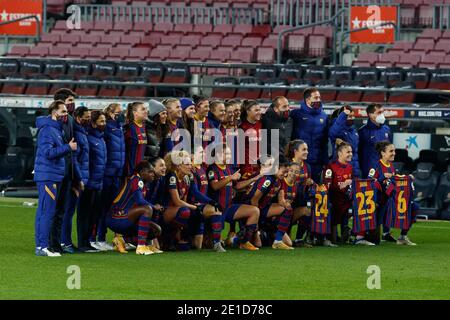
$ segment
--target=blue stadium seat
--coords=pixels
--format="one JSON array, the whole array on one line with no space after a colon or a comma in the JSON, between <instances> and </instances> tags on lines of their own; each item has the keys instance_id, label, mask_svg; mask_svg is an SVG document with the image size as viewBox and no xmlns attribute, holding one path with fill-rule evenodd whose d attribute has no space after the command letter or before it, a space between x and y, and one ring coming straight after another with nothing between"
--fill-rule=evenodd
<instances>
[{"instance_id":1,"label":"blue stadium seat","mask_svg":"<svg viewBox=\"0 0 450 320\"><path fill-rule=\"evenodd\" d=\"M420 206L420 214L424 214L430 218L438 218L438 211L435 205L434 200L434 192L437 187L439 178L439 173L434 170L434 164L429 162L421 162L417 164L417 169L412 173L415 178L414 182L415 190L414 195L414 199Z\"/></svg>"}]
</instances>

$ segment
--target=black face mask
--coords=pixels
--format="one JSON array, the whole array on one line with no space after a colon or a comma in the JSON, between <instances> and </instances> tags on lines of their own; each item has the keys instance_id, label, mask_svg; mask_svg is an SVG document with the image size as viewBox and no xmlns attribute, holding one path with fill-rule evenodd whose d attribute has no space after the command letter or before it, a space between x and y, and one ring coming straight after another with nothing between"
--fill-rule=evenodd
<instances>
[{"instance_id":1,"label":"black face mask","mask_svg":"<svg viewBox=\"0 0 450 320\"><path fill-rule=\"evenodd\" d=\"M321 102L319 101L315 101L317 102L311 102L311 108L315 109L319 109L321 106Z\"/></svg>"},{"instance_id":2,"label":"black face mask","mask_svg":"<svg viewBox=\"0 0 450 320\"><path fill-rule=\"evenodd\" d=\"M124 123L125 121L125 115L123 113L119 113L121 114L118 114L115 118L116 121L120 123Z\"/></svg>"},{"instance_id":3,"label":"black face mask","mask_svg":"<svg viewBox=\"0 0 450 320\"><path fill-rule=\"evenodd\" d=\"M68 113L72 114L74 112L75 108L75 103L68 103L70 104L66 104L66 106Z\"/></svg>"},{"instance_id":4,"label":"black face mask","mask_svg":"<svg viewBox=\"0 0 450 320\"><path fill-rule=\"evenodd\" d=\"M81 126L85 127L86 128L90 126L91 124L91 120L89 119L86 120L86 119L82 120L81 121Z\"/></svg>"},{"instance_id":5,"label":"black face mask","mask_svg":"<svg viewBox=\"0 0 450 320\"><path fill-rule=\"evenodd\" d=\"M57 121L61 122L62 123L67 123L68 121L68 115L62 115L64 116L59 116L57 117Z\"/></svg>"}]
</instances>

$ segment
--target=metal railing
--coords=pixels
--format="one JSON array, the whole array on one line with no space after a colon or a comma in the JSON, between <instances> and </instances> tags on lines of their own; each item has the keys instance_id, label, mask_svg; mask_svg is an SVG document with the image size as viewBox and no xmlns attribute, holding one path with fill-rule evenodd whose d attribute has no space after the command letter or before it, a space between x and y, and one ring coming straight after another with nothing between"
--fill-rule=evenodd
<instances>
[{"instance_id":1,"label":"metal railing","mask_svg":"<svg viewBox=\"0 0 450 320\"><path fill-rule=\"evenodd\" d=\"M232 8L210 7L182 7L160 6L141 6L95 5L79 5L81 12L81 19L84 21L94 21L98 20L113 21L121 20L130 21L140 21L152 23L183 23L204 24L206 23L215 25L222 24L248 24L257 25L267 23L264 18L267 14L263 8Z\"/></svg>"},{"instance_id":2,"label":"metal railing","mask_svg":"<svg viewBox=\"0 0 450 320\"><path fill-rule=\"evenodd\" d=\"M439 5L434 5L434 12L432 24L433 29L439 28L440 29L450 29L450 4L441 4Z\"/></svg>"},{"instance_id":3,"label":"metal railing","mask_svg":"<svg viewBox=\"0 0 450 320\"><path fill-rule=\"evenodd\" d=\"M282 59L282 37L287 33L292 32L298 30L325 24L333 24L333 44L334 42L333 51L333 63L336 64L336 52L335 47L337 30L338 28L337 23L337 19L348 11L348 9L344 8L338 11L335 15L326 20L305 25L301 26L297 26L289 29L283 30L278 34L277 51L277 63L280 64Z\"/></svg>"},{"instance_id":4,"label":"metal railing","mask_svg":"<svg viewBox=\"0 0 450 320\"><path fill-rule=\"evenodd\" d=\"M310 0L271 0L270 6L271 12L270 22L272 26L282 25L297 26L320 22L328 20L336 14L340 9L348 9L353 5L391 5L393 0ZM341 17L341 23L346 28L348 19L348 15Z\"/></svg>"}]
</instances>

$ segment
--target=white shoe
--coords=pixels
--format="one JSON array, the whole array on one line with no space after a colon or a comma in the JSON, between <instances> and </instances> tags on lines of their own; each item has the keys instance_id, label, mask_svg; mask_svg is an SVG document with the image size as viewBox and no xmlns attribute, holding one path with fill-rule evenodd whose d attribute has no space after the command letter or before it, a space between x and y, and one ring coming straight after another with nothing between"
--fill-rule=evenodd
<instances>
[{"instance_id":1,"label":"white shoe","mask_svg":"<svg viewBox=\"0 0 450 320\"><path fill-rule=\"evenodd\" d=\"M223 253L227 251L223 248L223 247L221 243L222 242L218 242L216 243L215 243L213 248L216 252Z\"/></svg>"},{"instance_id":2,"label":"white shoe","mask_svg":"<svg viewBox=\"0 0 450 320\"><path fill-rule=\"evenodd\" d=\"M338 247L338 246L334 244L329 240L327 239L323 241L323 246L328 247Z\"/></svg>"},{"instance_id":3,"label":"white shoe","mask_svg":"<svg viewBox=\"0 0 450 320\"><path fill-rule=\"evenodd\" d=\"M96 249L100 251L107 251L106 249L101 246L99 242L90 242L90 245Z\"/></svg>"},{"instance_id":4,"label":"white shoe","mask_svg":"<svg viewBox=\"0 0 450 320\"><path fill-rule=\"evenodd\" d=\"M125 243L125 249L128 250L132 250L136 249L136 246L131 243Z\"/></svg>"},{"instance_id":5,"label":"white shoe","mask_svg":"<svg viewBox=\"0 0 450 320\"><path fill-rule=\"evenodd\" d=\"M355 241L355 245L360 245L371 246L375 246L375 244L364 239L360 239Z\"/></svg>"},{"instance_id":6,"label":"white shoe","mask_svg":"<svg viewBox=\"0 0 450 320\"><path fill-rule=\"evenodd\" d=\"M105 251L113 251L114 249L114 247L110 244L105 241L103 242L97 242L97 245L103 249Z\"/></svg>"},{"instance_id":7,"label":"white shoe","mask_svg":"<svg viewBox=\"0 0 450 320\"><path fill-rule=\"evenodd\" d=\"M408 237L406 236L402 239L400 239L400 238L396 241L397 245L403 245L416 246L417 244L410 241Z\"/></svg>"},{"instance_id":8,"label":"white shoe","mask_svg":"<svg viewBox=\"0 0 450 320\"><path fill-rule=\"evenodd\" d=\"M47 248L44 248L36 250L36 255L40 256L57 257L61 257L61 254L57 252L53 252L51 251Z\"/></svg>"}]
</instances>

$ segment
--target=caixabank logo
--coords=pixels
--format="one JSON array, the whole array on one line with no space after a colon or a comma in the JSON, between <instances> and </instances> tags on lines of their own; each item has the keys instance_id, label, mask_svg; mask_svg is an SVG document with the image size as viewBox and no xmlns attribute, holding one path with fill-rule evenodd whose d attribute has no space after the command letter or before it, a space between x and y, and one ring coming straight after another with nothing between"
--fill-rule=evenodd
<instances>
[{"instance_id":1,"label":"caixabank logo","mask_svg":"<svg viewBox=\"0 0 450 320\"><path fill-rule=\"evenodd\" d=\"M30 16L37 17L39 24L39 28L43 28L42 27L43 0L23 0L19 1L15 0L0 0L0 35L36 35L36 19ZM31 17L26 19L14 22L15 20L27 17Z\"/></svg>"}]
</instances>

